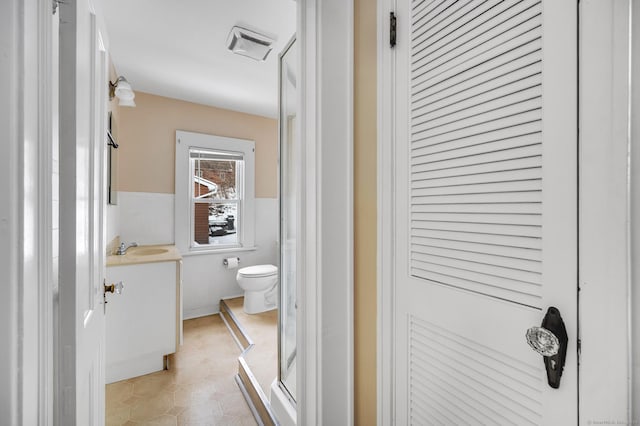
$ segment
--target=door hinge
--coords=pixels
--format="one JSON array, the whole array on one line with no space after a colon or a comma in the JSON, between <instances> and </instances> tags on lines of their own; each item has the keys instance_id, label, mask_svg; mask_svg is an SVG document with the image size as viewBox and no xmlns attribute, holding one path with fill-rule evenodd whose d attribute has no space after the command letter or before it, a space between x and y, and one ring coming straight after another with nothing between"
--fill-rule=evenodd
<instances>
[{"instance_id":1,"label":"door hinge","mask_svg":"<svg viewBox=\"0 0 640 426\"><path fill-rule=\"evenodd\" d=\"M396 43L397 21L396 17L394 12L390 12L390 46L391 48L395 47Z\"/></svg>"}]
</instances>

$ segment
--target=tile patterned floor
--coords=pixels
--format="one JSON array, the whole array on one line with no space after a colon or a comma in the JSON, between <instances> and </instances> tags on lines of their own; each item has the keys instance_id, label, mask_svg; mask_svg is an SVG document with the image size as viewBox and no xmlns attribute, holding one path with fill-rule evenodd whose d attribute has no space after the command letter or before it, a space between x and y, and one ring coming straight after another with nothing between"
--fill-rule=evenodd
<instances>
[{"instance_id":1,"label":"tile patterned floor","mask_svg":"<svg viewBox=\"0 0 640 426\"><path fill-rule=\"evenodd\" d=\"M184 321L184 343L177 354L171 357L169 370L159 372L111 384L106 386L106 425L169 425L202 426L235 425L240 426L257 425L252 414L234 379L238 366L239 350L222 320L218 315Z\"/></svg>"},{"instance_id":2,"label":"tile patterned floor","mask_svg":"<svg viewBox=\"0 0 640 426\"><path fill-rule=\"evenodd\" d=\"M225 299L225 302L236 317L254 343L254 347L249 350L245 357L246 362L260 385L264 393L269 397L271 383L276 379L278 372L277 322L278 310L273 310L257 314L246 314L243 309L244 297L230 299Z\"/></svg>"}]
</instances>

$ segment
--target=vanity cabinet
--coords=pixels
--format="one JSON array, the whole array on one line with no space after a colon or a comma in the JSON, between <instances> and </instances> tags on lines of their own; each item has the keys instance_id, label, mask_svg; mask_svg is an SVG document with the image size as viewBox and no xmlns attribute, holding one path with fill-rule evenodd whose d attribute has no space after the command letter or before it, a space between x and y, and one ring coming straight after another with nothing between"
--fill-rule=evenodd
<instances>
[{"instance_id":1,"label":"vanity cabinet","mask_svg":"<svg viewBox=\"0 0 640 426\"><path fill-rule=\"evenodd\" d=\"M107 293L106 316L106 382L109 383L142 375L161 370L166 366L165 356L176 352L182 336L181 289L181 260L128 264L122 259L121 264L107 267L107 283L122 281L125 286L121 294Z\"/></svg>"}]
</instances>

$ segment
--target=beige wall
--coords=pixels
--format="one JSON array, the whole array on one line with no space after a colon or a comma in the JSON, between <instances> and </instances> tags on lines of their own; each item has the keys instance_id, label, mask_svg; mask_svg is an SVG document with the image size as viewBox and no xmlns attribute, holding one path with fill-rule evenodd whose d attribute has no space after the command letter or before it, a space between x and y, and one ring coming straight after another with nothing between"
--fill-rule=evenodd
<instances>
[{"instance_id":1,"label":"beige wall","mask_svg":"<svg viewBox=\"0 0 640 426\"><path fill-rule=\"evenodd\" d=\"M368 426L376 424L376 352L377 348L376 335L377 290L376 275L377 241L376 235L377 229L376 166L377 168L376 99L377 84L376 79L376 38L376 12L377 6L375 0L355 0L355 102L354 106L355 132L354 138L355 174L354 178L355 194L355 361L355 425Z\"/></svg>"},{"instance_id":2,"label":"beige wall","mask_svg":"<svg viewBox=\"0 0 640 426\"><path fill-rule=\"evenodd\" d=\"M119 142L118 191L165 193L174 193L175 167L175 130L181 130L251 140L255 141L255 197L260 198L277 198L277 120L163 97L140 92L136 92L136 108L120 108L119 115L118 144Z\"/></svg>"}]
</instances>

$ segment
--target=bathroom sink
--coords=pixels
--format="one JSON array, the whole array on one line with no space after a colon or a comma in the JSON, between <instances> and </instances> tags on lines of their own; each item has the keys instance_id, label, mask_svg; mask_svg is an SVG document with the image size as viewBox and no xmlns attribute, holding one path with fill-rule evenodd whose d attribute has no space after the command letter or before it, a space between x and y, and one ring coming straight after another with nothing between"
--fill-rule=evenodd
<instances>
[{"instance_id":1,"label":"bathroom sink","mask_svg":"<svg viewBox=\"0 0 640 426\"><path fill-rule=\"evenodd\" d=\"M133 256L147 256L164 254L168 252L169 250L165 248L143 247L139 247L129 251L129 253Z\"/></svg>"}]
</instances>

